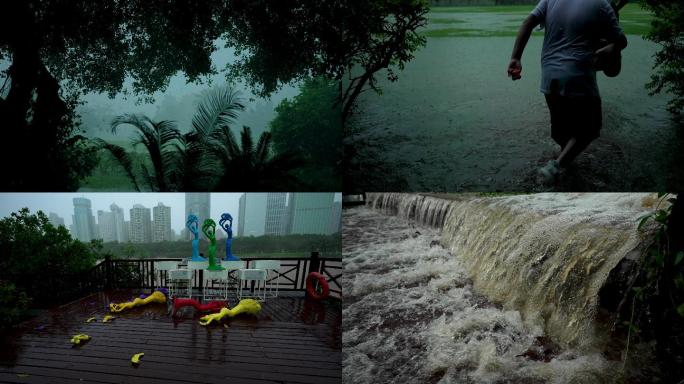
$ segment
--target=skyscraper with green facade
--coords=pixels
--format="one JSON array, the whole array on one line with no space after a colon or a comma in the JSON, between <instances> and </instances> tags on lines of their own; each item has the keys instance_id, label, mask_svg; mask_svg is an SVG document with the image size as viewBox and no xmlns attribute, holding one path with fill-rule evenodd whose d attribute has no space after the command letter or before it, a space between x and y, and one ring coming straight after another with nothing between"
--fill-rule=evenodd
<instances>
[{"instance_id":1,"label":"skyscraper with green facade","mask_svg":"<svg viewBox=\"0 0 684 384\"><path fill-rule=\"evenodd\" d=\"M289 234L331 234L337 232L340 224L336 222L336 217L339 221L339 216L335 214L335 210L334 193L292 193L290 196L289 209L290 214L289 221L290 223Z\"/></svg>"}]
</instances>

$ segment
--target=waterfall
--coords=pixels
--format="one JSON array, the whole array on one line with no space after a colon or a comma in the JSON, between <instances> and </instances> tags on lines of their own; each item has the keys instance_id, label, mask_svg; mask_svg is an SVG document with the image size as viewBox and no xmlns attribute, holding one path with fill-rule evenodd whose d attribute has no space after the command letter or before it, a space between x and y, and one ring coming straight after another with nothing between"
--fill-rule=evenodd
<instances>
[{"instance_id":1,"label":"waterfall","mask_svg":"<svg viewBox=\"0 0 684 384\"><path fill-rule=\"evenodd\" d=\"M437 228L442 227L452 205L452 201L441 198L433 197L426 195L417 195L398 193L371 193L367 195L367 205L388 214L404 217L405 219L414 221L419 224Z\"/></svg>"},{"instance_id":2,"label":"waterfall","mask_svg":"<svg viewBox=\"0 0 684 384\"><path fill-rule=\"evenodd\" d=\"M368 194L368 205L373 208L411 220L423 225L441 228L441 244L463 264L477 291L505 308L519 311L526 323L543 327L547 335L563 346L589 348L605 342L607 324L596 321L599 310L605 303L601 303L602 291L616 285L627 286L625 268L636 265L647 241L636 229L638 218L652 211L657 199L651 194L538 194L495 197L463 196L433 196L386 193Z\"/></svg>"}]
</instances>

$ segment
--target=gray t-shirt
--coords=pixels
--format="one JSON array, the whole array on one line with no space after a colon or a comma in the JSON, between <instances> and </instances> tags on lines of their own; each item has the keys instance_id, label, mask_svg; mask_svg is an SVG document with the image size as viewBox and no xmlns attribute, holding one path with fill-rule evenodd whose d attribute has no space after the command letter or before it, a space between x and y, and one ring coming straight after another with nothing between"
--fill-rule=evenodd
<instances>
[{"instance_id":1,"label":"gray t-shirt","mask_svg":"<svg viewBox=\"0 0 684 384\"><path fill-rule=\"evenodd\" d=\"M599 96L595 71L592 67L592 57L601 38L610 41L616 41L623 32L619 26L615 13L606 0L541 0L532 13L541 23L541 27L546 29L544 37L542 52L542 73L541 92L548 94L558 94L568 96Z\"/></svg>"}]
</instances>

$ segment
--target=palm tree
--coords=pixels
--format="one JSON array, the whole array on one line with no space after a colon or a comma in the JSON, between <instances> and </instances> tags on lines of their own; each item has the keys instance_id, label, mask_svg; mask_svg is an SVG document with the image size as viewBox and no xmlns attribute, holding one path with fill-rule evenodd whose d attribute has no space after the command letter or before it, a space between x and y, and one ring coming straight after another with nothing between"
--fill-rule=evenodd
<instances>
[{"instance_id":1,"label":"palm tree","mask_svg":"<svg viewBox=\"0 0 684 384\"><path fill-rule=\"evenodd\" d=\"M262 133L255 147L252 137L250 128L245 126L240 133L241 145L238 145L230 128L226 126L222 129L215 131L208 143L209 148L223 166L224 172L216 185L216 190L245 190L249 191L276 190L292 190L302 183L290 171L304 164L302 158L291 153L284 153L271 156L270 149L272 141L270 132Z\"/></svg>"},{"instance_id":2,"label":"palm tree","mask_svg":"<svg viewBox=\"0 0 684 384\"><path fill-rule=\"evenodd\" d=\"M112 132L116 133L117 128L122 125L131 125L137 130L132 142L134 148L142 143L146 150L145 160L140 164L140 177L136 177L131 156L123 148L100 139L95 140L99 147L108 151L121 164L137 191L141 185L147 190L158 191L228 190L265 188L269 190L286 188L297 184L297 179L289 174L293 169L301 165L300 161L290 154L270 156L271 135L265 131L254 148L249 128L245 127L241 133L241 146L237 145L230 127L244 107L237 92L228 87L222 87L207 93L192 119L192 130L183 135L174 122L168 121L155 122L147 117L138 115L123 115L115 118L112 124Z\"/></svg>"}]
</instances>

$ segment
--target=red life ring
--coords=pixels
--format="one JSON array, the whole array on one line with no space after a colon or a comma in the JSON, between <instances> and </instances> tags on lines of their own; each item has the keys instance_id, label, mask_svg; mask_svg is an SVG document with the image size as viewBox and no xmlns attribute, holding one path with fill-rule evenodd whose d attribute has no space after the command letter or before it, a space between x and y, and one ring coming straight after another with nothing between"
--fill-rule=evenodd
<instances>
[{"instance_id":1,"label":"red life ring","mask_svg":"<svg viewBox=\"0 0 684 384\"><path fill-rule=\"evenodd\" d=\"M329 295L330 290L329 285L326 279L322 274L315 272L311 272L307 277L306 282L306 286L307 294L312 298L316 300L321 300L326 299ZM318 282L322 290L320 294L316 292L316 290L314 287L314 282Z\"/></svg>"}]
</instances>

